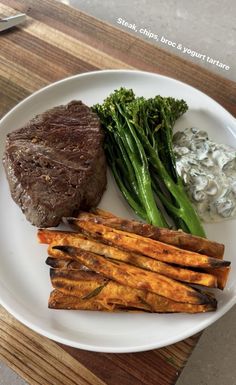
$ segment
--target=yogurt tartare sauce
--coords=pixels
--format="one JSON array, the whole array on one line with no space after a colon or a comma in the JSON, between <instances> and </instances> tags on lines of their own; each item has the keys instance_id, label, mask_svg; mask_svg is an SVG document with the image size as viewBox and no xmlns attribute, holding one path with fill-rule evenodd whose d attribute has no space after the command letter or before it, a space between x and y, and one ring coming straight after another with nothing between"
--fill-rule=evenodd
<instances>
[{"instance_id":1,"label":"yogurt tartare sauce","mask_svg":"<svg viewBox=\"0 0 236 385\"><path fill-rule=\"evenodd\" d=\"M201 219L205 222L216 222L224 220L231 219L236 217L236 150L227 145L216 143L209 138L207 132L196 128L188 128L184 130L176 132L173 139L176 159L177 172L182 177L187 192Z\"/></svg>"}]
</instances>

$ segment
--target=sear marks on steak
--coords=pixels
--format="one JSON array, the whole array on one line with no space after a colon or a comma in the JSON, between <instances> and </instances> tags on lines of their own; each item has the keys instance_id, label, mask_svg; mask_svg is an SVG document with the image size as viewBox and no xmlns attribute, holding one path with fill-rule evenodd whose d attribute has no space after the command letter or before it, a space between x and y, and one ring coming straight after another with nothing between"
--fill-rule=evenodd
<instances>
[{"instance_id":1,"label":"sear marks on steak","mask_svg":"<svg viewBox=\"0 0 236 385\"><path fill-rule=\"evenodd\" d=\"M103 147L104 136L98 116L87 106L80 101L73 101L68 104L53 108L35 117L25 126L8 134L3 162L9 184L12 197L21 208L27 219L34 225L40 227L47 227L58 226L62 217L74 215L80 208L87 209L98 204L106 186L106 162Z\"/></svg>"}]
</instances>

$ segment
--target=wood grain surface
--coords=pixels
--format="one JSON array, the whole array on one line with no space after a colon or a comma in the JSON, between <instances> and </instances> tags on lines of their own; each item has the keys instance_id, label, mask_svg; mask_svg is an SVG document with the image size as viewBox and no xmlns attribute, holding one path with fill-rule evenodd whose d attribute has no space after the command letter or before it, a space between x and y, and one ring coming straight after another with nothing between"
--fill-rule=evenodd
<instances>
[{"instance_id":1,"label":"wood grain surface","mask_svg":"<svg viewBox=\"0 0 236 385\"><path fill-rule=\"evenodd\" d=\"M174 384L188 358L190 353L199 339L200 334L168 347L147 352L124 354L109 354L89 352L82 350L76 349L56 343L40 335L26 327L9 314L4 308L0 306L0 359L5 362L15 371L30 384L35 385L120 385L159 385Z\"/></svg>"},{"instance_id":2,"label":"wood grain surface","mask_svg":"<svg viewBox=\"0 0 236 385\"><path fill-rule=\"evenodd\" d=\"M15 319L0 306L0 358L7 363L10 367L21 375L29 384L36 385L40 384L47 385L105 385L104 382L97 377L76 359L73 358L60 347L56 344L48 339L42 337L19 322Z\"/></svg>"},{"instance_id":3,"label":"wood grain surface","mask_svg":"<svg viewBox=\"0 0 236 385\"><path fill-rule=\"evenodd\" d=\"M26 24L0 34L0 117L28 95L48 84L71 75L99 69L139 69L163 74L183 81L201 90L219 102L234 115L236 115L236 84L218 76L187 61L179 58L130 34L53 0L0 0L0 17L23 12L27 14ZM0 307L0 358L4 360L30 384L57 385L85 384L130 385L169 385L174 384L199 338L199 334L175 345L154 351L130 354L110 354L87 352L57 344L31 331L8 314L4 309Z\"/></svg>"}]
</instances>

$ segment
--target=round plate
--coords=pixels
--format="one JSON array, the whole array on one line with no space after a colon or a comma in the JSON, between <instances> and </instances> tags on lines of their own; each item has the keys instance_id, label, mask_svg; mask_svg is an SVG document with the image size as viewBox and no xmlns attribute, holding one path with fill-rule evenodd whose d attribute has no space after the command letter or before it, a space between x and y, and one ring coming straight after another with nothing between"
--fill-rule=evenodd
<instances>
[{"instance_id":1,"label":"round plate","mask_svg":"<svg viewBox=\"0 0 236 385\"><path fill-rule=\"evenodd\" d=\"M200 331L218 319L236 303L236 272L235 267L236 253L235 220L205 226L209 238L224 243L226 247L225 258L232 261L232 270L227 287L223 292L217 291L218 311L211 313L191 315L187 314L166 314L118 313L106 314L97 312L79 311L51 310L47 308L48 297L51 289L49 277L49 268L45 265L46 247L37 243L36 235L37 229L25 220L24 215L11 198L2 164L0 170L0 251L0 302L5 308L24 324L47 337L74 347L101 352L133 352L159 348L186 338ZM122 86L132 88L138 96L152 97L157 94L182 98L189 104L189 111L177 121L176 130L194 126L207 131L210 137L216 141L236 146L236 126L234 118L216 102L196 89L173 79L146 72L119 70L108 70L88 73L68 78L46 87L27 98L10 111L0 122L0 157L2 158L6 134L11 131L20 127L35 115L57 105L67 103L73 99L80 99L89 106L102 101L114 90ZM99 206L121 216L131 218L133 215L109 174L108 187Z\"/></svg>"}]
</instances>

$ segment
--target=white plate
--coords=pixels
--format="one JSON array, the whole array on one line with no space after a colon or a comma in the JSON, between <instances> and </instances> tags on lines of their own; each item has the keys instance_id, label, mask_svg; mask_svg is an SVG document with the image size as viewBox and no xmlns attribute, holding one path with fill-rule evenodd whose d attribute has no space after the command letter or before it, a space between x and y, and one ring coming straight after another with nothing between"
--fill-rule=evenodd
<instances>
[{"instance_id":1,"label":"white plate","mask_svg":"<svg viewBox=\"0 0 236 385\"><path fill-rule=\"evenodd\" d=\"M218 319L236 303L236 238L235 234L236 222L232 221L206 226L207 234L210 238L226 244L225 258L232 261L232 271L226 290L217 293L219 304L217 312L196 315L180 314L106 314L97 312L49 310L47 304L50 289L49 270L44 262L46 258L46 247L38 244L36 238L36 229L27 222L17 205L12 201L3 169L1 164L0 173L0 298L1 304L20 321L37 332L62 343L79 348L102 352L133 352L159 348L176 342L197 333ZM97 102L102 102L105 97L115 89L123 86L132 88L137 95L148 97L158 94L186 99L190 109L176 124L177 129L194 126L207 130L211 138L216 141L236 146L236 125L233 117L212 99L194 88L173 79L145 72L120 70L116 71L109 70L79 75L60 81L41 90L26 99L10 111L0 122L0 157L2 158L6 133L21 126L36 114L60 104L66 103L73 99L80 99L90 106ZM100 206L124 217L132 217L132 212L124 201L110 176L108 187Z\"/></svg>"}]
</instances>

